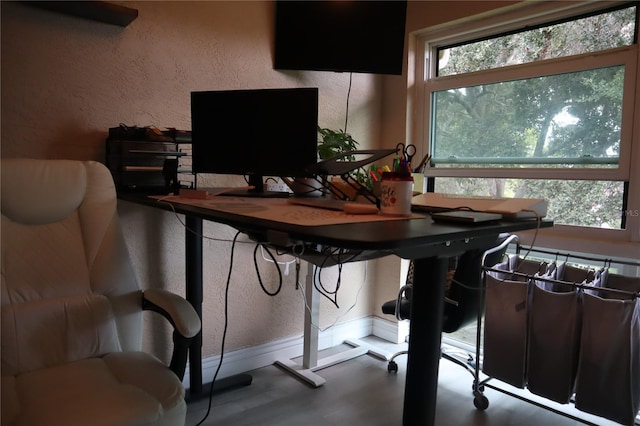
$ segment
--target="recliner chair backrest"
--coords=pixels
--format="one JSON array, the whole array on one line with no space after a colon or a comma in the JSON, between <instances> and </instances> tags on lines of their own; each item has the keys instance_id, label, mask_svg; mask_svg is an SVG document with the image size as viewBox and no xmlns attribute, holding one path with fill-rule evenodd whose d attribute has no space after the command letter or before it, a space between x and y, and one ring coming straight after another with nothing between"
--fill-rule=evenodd
<instances>
[{"instance_id":1,"label":"recliner chair backrest","mask_svg":"<svg viewBox=\"0 0 640 426\"><path fill-rule=\"evenodd\" d=\"M57 160L2 159L2 183L1 203L2 271L2 375L14 374L121 350L139 350L141 345L140 293L117 219L115 190L110 172L100 163Z\"/></svg>"}]
</instances>

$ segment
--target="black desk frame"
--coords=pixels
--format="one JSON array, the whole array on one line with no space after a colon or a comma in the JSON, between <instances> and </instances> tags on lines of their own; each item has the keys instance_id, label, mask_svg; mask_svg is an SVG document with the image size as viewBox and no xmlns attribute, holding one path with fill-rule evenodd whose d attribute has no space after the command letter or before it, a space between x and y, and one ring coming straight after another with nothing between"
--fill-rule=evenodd
<instances>
[{"instance_id":1,"label":"black desk frame","mask_svg":"<svg viewBox=\"0 0 640 426\"><path fill-rule=\"evenodd\" d=\"M202 239L203 223L201 218L185 215L186 230L185 239L185 280L186 284L185 297L193 306L200 319L202 319L203 291L203 249ZM188 402L199 399L205 396L211 384L203 385L202 362L202 330L194 338L189 349L189 388L185 398ZM223 390L239 386L250 385L253 378L247 374L239 374L229 377L215 380L213 391Z\"/></svg>"},{"instance_id":2,"label":"black desk frame","mask_svg":"<svg viewBox=\"0 0 640 426\"><path fill-rule=\"evenodd\" d=\"M190 231L186 231L186 297L194 306L200 316L202 311L202 219L229 225L245 233L257 241L268 242L281 247L302 242L359 251L365 254L377 252L380 256L394 254L402 258L414 260L414 283L439 283L439 285L414 285L412 299L409 346L404 400L403 425L433 425L435 420L445 279L448 267L448 258L472 249L489 247L499 233L533 230L539 225L536 220L494 223L485 225L463 226L448 224L434 224L430 218L308 227L260 219L181 204L161 203L138 194L122 194L121 199L186 215L186 224ZM201 345L202 339L201 335L194 340L189 353L190 394L202 393ZM240 379L234 378L234 383L246 384L251 382L251 378L240 375ZM541 221L541 227L553 227L552 221Z\"/></svg>"}]
</instances>

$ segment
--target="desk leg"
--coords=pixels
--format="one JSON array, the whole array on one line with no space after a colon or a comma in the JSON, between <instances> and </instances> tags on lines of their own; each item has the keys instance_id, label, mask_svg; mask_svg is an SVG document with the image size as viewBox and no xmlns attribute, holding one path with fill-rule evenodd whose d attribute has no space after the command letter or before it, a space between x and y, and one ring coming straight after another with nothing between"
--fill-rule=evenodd
<instances>
[{"instance_id":1,"label":"desk leg","mask_svg":"<svg viewBox=\"0 0 640 426\"><path fill-rule=\"evenodd\" d=\"M412 294L409 343L403 415L403 425L434 425L435 419L440 353L442 321L444 306L444 289L448 264L448 258L433 258L418 259L414 260L414 282Z\"/></svg>"},{"instance_id":2,"label":"desk leg","mask_svg":"<svg viewBox=\"0 0 640 426\"><path fill-rule=\"evenodd\" d=\"M313 283L314 279L314 275L317 267L308 263L308 270L305 282L305 297L306 305L311 309L305 309L304 324L303 361L303 369L312 369L318 365L318 349L319 331L317 327L319 323L319 318L320 296L316 290Z\"/></svg>"},{"instance_id":3,"label":"desk leg","mask_svg":"<svg viewBox=\"0 0 640 426\"><path fill-rule=\"evenodd\" d=\"M202 320L203 282L202 219L186 215L185 221L186 225L185 236L185 262L186 286L185 297L193 306L200 319ZM202 378L202 330L194 338L189 348L189 388L185 399L189 402L207 396L210 388L210 384L204 389ZM236 375L216 380L212 391L216 392L239 386L250 385L253 378L247 374Z\"/></svg>"},{"instance_id":4,"label":"desk leg","mask_svg":"<svg viewBox=\"0 0 640 426\"><path fill-rule=\"evenodd\" d=\"M308 266L305 284L305 301L309 309L305 309L302 365L290 360L278 360L274 363L292 374L305 381L314 387L321 387L327 380L314 373L316 371L366 354L370 354L384 360L388 360L390 355L356 339L347 340L343 343L353 347L352 348L334 355L318 359L319 341L319 331L317 327L319 320L320 295L314 285L314 274L318 267L308 262Z\"/></svg>"},{"instance_id":5,"label":"desk leg","mask_svg":"<svg viewBox=\"0 0 640 426\"><path fill-rule=\"evenodd\" d=\"M282 360L276 360L275 364L283 368L292 374L308 383L314 387L320 387L327 381L313 371L318 368L318 349L319 331L316 327L319 320L319 302L320 295L313 285L315 266L307 262L307 273L304 286L305 290L304 329L302 365L290 359Z\"/></svg>"},{"instance_id":6,"label":"desk leg","mask_svg":"<svg viewBox=\"0 0 640 426\"><path fill-rule=\"evenodd\" d=\"M190 216L186 216L185 220L186 224L185 237L185 253L186 265L185 263L186 287L185 298L191 303L199 317L202 321L203 285L203 280L202 265L203 261L202 250L202 219L197 218ZM189 394L198 394L202 393L202 330L194 338L189 349L189 367L190 381Z\"/></svg>"}]
</instances>

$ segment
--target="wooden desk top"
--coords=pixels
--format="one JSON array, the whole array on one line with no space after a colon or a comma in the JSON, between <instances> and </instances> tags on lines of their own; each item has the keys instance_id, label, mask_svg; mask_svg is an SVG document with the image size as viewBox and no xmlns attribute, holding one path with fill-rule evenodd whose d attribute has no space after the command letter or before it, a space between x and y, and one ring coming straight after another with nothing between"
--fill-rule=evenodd
<instances>
[{"instance_id":1,"label":"wooden desk top","mask_svg":"<svg viewBox=\"0 0 640 426\"><path fill-rule=\"evenodd\" d=\"M534 219L515 221L502 221L493 223L468 225L451 223L435 223L427 213L421 218L406 218L390 220L359 220L346 223L324 224L313 226L303 225L280 220L274 220L231 209L216 209L214 204L205 208L201 205L176 203L168 200L160 202L143 194L129 193L119 195L119 199L155 208L166 210L228 225L248 234L257 241L284 247L302 243L319 244L352 250L369 251L382 251L388 254L392 253L404 258L412 258L436 255L448 255L484 246L501 233L510 233L554 226L551 220L538 221ZM269 199L250 198L250 205L268 205L274 201ZM314 209L310 207L294 206L297 208ZM226 200L234 197L219 197Z\"/></svg>"}]
</instances>

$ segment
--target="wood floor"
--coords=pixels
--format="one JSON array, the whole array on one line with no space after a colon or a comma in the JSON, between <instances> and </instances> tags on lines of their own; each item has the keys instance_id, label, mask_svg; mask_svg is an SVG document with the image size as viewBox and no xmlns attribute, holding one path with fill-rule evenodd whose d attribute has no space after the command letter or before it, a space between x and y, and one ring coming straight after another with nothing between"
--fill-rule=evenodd
<instances>
[{"instance_id":1,"label":"wood floor","mask_svg":"<svg viewBox=\"0 0 640 426\"><path fill-rule=\"evenodd\" d=\"M202 425L210 426L249 425L272 426L386 426L401 425L406 364L406 357L398 357L399 370L397 374L387 373L387 362L365 355L316 372L327 380L326 384L315 389L276 366L267 366L251 372L253 383L248 386L215 394L211 401L211 412ZM436 425L443 426L467 425L488 426L504 425L533 426L567 426L584 424L491 389L486 389L485 394L489 400L489 407L483 412L473 406L472 377L466 370L444 359L440 364ZM207 398L188 404L187 426L195 426L205 417L209 403ZM612 422L580 412L569 406L549 403L554 407L565 410L596 425L618 425ZM402 348L373 338L366 339L392 351ZM550 403L543 399L538 401Z\"/></svg>"}]
</instances>

